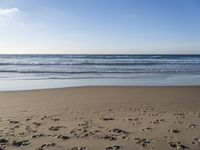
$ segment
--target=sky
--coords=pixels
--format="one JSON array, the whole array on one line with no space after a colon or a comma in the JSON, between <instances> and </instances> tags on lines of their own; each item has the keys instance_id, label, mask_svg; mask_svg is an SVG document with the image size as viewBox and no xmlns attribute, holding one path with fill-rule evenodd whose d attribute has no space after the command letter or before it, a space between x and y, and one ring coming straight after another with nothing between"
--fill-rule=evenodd
<instances>
[{"instance_id":1,"label":"sky","mask_svg":"<svg viewBox=\"0 0 200 150\"><path fill-rule=\"evenodd\" d=\"M96 54L156 54L200 54L200 0L0 0L0 54L83 54L87 53Z\"/></svg>"}]
</instances>

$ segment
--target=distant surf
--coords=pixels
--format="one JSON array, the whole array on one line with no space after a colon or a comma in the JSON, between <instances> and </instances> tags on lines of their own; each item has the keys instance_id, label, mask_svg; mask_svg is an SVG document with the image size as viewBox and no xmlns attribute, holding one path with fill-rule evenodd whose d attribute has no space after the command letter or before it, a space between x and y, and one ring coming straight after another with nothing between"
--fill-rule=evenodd
<instances>
[{"instance_id":1,"label":"distant surf","mask_svg":"<svg viewBox=\"0 0 200 150\"><path fill-rule=\"evenodd\" d=\"M0 55L0 81L1 85L7 81L11 82L24 81L33 81L46 83L50 81L51 83L56 81L56 83L61 82L57 80L68 81L74 85L73 83L76 82L75 86L76 85L86 85L82 83L87 82L86 86L87 85L100 85L104 84L113 85L117 84L124 85L130 84L131 85L151 85L153 84L166 85L170 84L179 85L185 84L190 85L200 85L196 80L200 78L200 55ZM60 86L70 86L70 84L60 84ZM43 87L40 83L37 88ZM5 86L1 86L2 90ZM176 79L173 81L170 79ZM54 87L52 84L50 87ZM59 84L55 84L59 86Z\"/></svg>"}]
</instances>

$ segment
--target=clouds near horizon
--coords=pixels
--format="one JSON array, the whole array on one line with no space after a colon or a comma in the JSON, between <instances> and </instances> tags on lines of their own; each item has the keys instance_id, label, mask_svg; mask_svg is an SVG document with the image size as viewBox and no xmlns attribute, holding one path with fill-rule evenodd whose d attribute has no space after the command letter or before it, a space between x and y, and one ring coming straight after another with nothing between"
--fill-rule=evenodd
<instances>
[{"instance_id":1,"label":"clouds near horizon","mask_svg":"<svg viewBox=\"0 0 200 150\"><path fill-rule=\"evenodd\" d=\"M0 9L0 17L6 17L10 18L19 13L21 11L17 8L3 8L5 9L1 8Z\"/></svg>"}]
</instances>

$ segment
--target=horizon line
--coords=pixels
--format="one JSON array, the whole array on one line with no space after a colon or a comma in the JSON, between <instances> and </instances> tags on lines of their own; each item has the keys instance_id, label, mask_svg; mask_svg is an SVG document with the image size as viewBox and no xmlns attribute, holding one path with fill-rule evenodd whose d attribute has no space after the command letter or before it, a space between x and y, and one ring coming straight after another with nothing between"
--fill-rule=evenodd
<instances>
[{"instance_id":1,"label":"horizon line","mask_svg":"<svg viewBox=\"0 0 200 150\"><path fill-rule=\"evenodd\" d=\"M83 54L79 53L58 53L60 54L56 53L14 53L16 54L12 53L0 53L0 55L200 55L200 53L146 53L148 54L140 53L134 53L136 54L130 53L81 53Z\"/></svg>"}]
</instances>

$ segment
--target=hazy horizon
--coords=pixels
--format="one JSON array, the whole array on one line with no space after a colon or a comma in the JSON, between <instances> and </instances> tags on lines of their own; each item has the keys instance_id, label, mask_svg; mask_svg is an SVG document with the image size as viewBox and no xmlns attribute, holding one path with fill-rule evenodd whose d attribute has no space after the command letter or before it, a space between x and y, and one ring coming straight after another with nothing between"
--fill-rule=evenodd
<instances>
[{"instance_id":1,"label":"hazy horizon","mask_svg":"<svg viewBox=\"0 0 200 150\"><path fill-rule=\"evenodd\" d=\"M48 1L30 0L0 0L0 54L200 54L200 2L197 0L170 0L166 1L154 0L150 1L146 0L126 0L122 1L118 0L104 0L100 1L96 0L79 0L75 1L69 0Z\"/></svg>"},{"instance_id":2,"label":"hazy horizon","mask_svg":"<svg viewBox=\"0 0 200 150\"><path fill-rule=\"evenodd\" d=\"M200 53L0 53L0 55L200 55Z\"/></svg>"}]
</instances>

